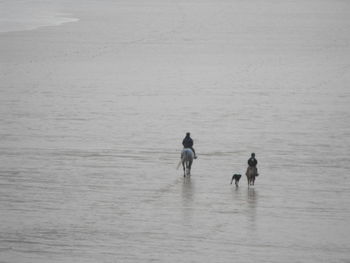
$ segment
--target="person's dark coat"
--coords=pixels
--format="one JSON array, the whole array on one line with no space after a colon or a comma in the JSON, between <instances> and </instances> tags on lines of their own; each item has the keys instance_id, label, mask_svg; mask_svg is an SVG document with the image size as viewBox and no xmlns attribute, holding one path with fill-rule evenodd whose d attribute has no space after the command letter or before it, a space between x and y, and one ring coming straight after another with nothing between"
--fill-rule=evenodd
<instances>
[{"instance_id":1,"label":"person's dark coat","mask_svg":"<svg viewBox=\"0 0 350 263\"><path fill-rule=\"evenodd\" d=\"M183 139L182 145L183 143L184 148L191 148L193 145L193 141L191 137L187 136Z\"/></svg>"},{"instance_id":2,"label":"person's dark coat","mask_svg":"<svg viewBox=\"0 0 350 263\"><path fill-rule=\"evenodd\" d=\"M256 167L257 163L258 163L256 159L253 157L251 157L248 161L248 165L251 167Z\"/></svg>"}]
</instances>

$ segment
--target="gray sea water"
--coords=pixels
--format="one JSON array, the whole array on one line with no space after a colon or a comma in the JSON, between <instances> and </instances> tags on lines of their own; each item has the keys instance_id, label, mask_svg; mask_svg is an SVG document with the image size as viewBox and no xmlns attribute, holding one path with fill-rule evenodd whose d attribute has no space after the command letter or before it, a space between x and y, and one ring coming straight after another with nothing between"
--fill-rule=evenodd
<instances>
[{"instance_id":1,"label":"gray sea water","mask_svg":"<svg viewBox=\"0 0 350 263\"><path fill-rule=\"evenodd\" d=\"M350 4L346 1L315 0L265 1L183 1L175 2L153 0L149 2L106 1L65 4L63 11L79 18L78 22L35 30L0 34L0 262L328 262L350 262L350 151ZM194 162L191 178L183 178L181 169L177 170L182 140L187 131L191 132L199 158ZM251 151L256 153L260 175L254 187L248 188L244 174ZM229 184L233 173L243 174L238 188Z\"/></svg>"}]
</instances>

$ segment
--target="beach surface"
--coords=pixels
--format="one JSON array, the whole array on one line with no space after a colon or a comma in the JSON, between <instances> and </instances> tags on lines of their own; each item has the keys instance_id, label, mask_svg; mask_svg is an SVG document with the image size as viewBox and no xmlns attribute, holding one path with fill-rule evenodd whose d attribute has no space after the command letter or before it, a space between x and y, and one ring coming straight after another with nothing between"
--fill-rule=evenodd
<instances>
[{"instance_id":1,"label":"beach surface","mask_svg":"<svg viewBox=\"0 0 350 263\"><path fill-rule=\"evenodd\" d=\"M350 262L350 88L350 2L338 0L207 1L203 0L173 1L63 1L46 2L34 1L1 2L0 65L0 262L252 262ZM191 178L184 178L182 169L176 170L180 155L182 139L187 131L191 132L198 158L193 164ZM247 160L252 152L256 153L260 175L255 186L248 188L245 176ZM243 174L239 188L229 184L233 173Z\"/></svg>"}]
</instances>

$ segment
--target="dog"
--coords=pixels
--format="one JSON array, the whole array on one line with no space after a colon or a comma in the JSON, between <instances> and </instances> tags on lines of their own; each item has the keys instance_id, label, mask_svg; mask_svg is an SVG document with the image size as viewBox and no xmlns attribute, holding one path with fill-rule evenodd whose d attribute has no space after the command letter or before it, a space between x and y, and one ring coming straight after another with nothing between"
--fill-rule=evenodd
<instances>
[{"instance_id":1,"label":"dog","mask_svg":"<svg viewBox=\"0 0 350 263\"><path fill-rule=\"evenodd\" d=\"M233 174L231 181L231 185L234 179L235 180L235 184L237 188L238 187L238 183L241 177L241 174Z\"/></svg>"}]
</instances>

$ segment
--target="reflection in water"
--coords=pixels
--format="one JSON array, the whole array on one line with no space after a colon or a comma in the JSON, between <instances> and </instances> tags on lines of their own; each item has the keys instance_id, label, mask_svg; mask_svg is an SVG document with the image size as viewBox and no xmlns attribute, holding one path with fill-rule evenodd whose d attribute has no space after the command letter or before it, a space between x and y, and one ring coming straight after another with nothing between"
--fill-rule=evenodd
<instances>
[{"instance_id":1,"label":"reflection in water","mask_svg":"<svg viewBox=\"0 0 350 263\"><path fill-rule=\"evenodd\" d=\"M251 227L254 228L255 228L256 216L256 211L258 196L257 191L252 187L251 187L247 189L247 205L248 211L247 209L248 220L252 223Z\"/></svg>"},{"instance_id":2,"label":"reflection in water","mask_svg":"<svg viewBox=\"0 0 350 263\"><path fill-rule=\"evenodd\" d=\"M185 177L182 186L182 194L183 202L184 206L189 206L193 201L193 184L190 177Z\"/></svg>"},{"instance_id":3,"label":"reflection in water","mask_svg":"<svg viewBox=\"0 0 350 263\"><path fill-rule=\"evenodd\" d=\"M251 207L255 207L256 206L257 196L257 191L253 188L249 187L251 188L248 188L247 195L248 199L247 199L248 201L248 205L249 203Z\"/></svg>"},{"instance_id":4,"label":"reflection in water","mask_svg":"<svg viewBox=\"0 0 350 263\"><path fill-rule=\"evenodd\" d=\"M185 177L182 186L182 209L184 217L184 220L189 220L192 218L193 210L194 210L193 205L194 187L190 177Z\"/></svg>"}]
</instances>

